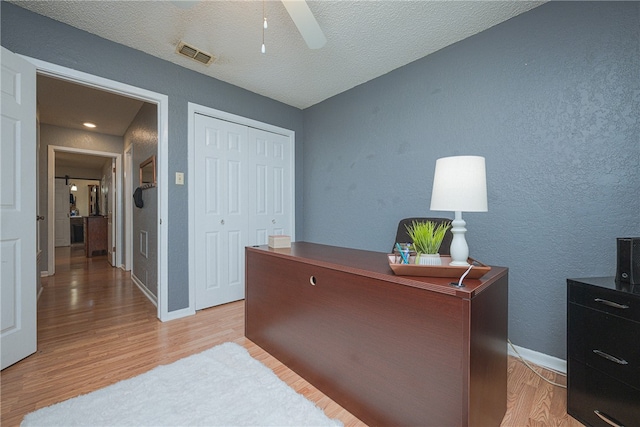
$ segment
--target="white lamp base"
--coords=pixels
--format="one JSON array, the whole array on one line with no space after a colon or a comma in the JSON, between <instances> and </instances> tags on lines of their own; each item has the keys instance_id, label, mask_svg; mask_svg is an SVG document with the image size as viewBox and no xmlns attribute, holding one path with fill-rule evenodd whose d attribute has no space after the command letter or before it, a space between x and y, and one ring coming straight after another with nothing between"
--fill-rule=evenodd
<instances>
[{"instance_id":1,"label":"white lamp base","mask_svg":"<svg viewBox=\"0 0 640 427\"><path fill-rule=\"evenodd\" d=\"M455 218L452 222L452 227L451 229L453 236L452 242L450 248L450 255L452 259L449 265L452 266L468 266L469 249L465 238L466 228L466 222L462 219L461 212L457 211L455 213Z\"/></svg>"}]
</instances>

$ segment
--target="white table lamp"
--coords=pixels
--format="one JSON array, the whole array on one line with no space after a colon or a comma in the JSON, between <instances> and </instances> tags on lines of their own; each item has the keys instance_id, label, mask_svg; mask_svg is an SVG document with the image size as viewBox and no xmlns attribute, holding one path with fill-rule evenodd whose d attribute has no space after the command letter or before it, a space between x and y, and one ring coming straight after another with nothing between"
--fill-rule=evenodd
<instances>
[{"instance_id":1,"label":"white table lamp","mask_svg":"<svg viewBox=\"0 0 640 427\"><path fill-rule=\"evenodd\" d=\"M437 211L455 211L455 217L452 223L452 230L453 237L450 249L451 261L450 266L468 266L469 249L465 238L466 228L466 223L462 218L462 211L471 212L484 212L488 211L487 200L485 158L480 156L456 156L437 159L436 163L430 209Z\"/></svg>"}]
</instances>

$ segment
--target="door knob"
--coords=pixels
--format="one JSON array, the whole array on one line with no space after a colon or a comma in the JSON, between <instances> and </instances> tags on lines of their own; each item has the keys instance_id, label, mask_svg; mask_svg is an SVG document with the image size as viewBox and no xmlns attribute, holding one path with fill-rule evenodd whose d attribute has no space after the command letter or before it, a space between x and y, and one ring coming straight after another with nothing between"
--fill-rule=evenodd
<instances>
[{"instance_id":1,"label":"door knob","mask_svg":"<svg viewBox=\"0 0 640 427\"><path fill-rule=\"evenodd\" d=\"M45 220L45 216L39 215L37 215L36 218L37 221L41 221Z\"/></svg>"},{"instance_id":2,"label":"door knob","mask_svg":"<svg viewBox=\"0 0 640 427\"><path fill-rule=\"evenodd\" d=\"M272 219L272 224L276 224L276 220L274 219Z\"/></svg>"},{"instance_id":3,"label":"door knob","mask_svg":"<svg viewBox=\"0 0 640 427\"><path fill-rule=\"evenodd\" d=\"M221 225L224 225L225 223L224 219L223 218L220 222Z\"/></svg>"}]
</instances>

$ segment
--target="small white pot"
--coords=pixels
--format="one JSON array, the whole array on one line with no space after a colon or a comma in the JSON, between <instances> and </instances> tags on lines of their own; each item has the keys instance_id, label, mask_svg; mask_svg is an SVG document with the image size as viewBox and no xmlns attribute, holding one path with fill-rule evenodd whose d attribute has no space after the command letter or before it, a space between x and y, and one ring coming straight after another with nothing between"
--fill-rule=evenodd
<instances>
[{"instance_id":1,"label":"small white pot","mask_svg":"<svg viewBox=\"0 0 640 427\"><path fill-rule=\"evenodd\" d=\"M418 264L423 265L430 265L437 266L442 265L441 259L439 254L420 254L419 260Z\"/></svg>"}]
</instances>

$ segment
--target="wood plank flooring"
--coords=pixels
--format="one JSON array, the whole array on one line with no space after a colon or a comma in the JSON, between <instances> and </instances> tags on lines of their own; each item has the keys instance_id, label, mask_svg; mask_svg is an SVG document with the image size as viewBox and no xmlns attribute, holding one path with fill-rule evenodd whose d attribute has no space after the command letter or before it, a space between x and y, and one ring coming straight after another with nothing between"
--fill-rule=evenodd
<instances>
[{"instance_id":1,"label":"wood plank flooring","mask_svg":"<svg viewBox=\"0 0 640 427\"><path fill-rule=\"evenodd\" d=\"M26 413L92 391L145 372L156 366L169 363L227 341L233 341L247 348L251 355L274 371L286 383L322 408L329 417L339 419L347 426L364 426L362 422L252 342L244 337L244 301L200 311L196 315L163 323L157 320L156 308L131 281L129 273L110 267L104 257L85 258L81 246L56 249L56 275L43 279L43 291L38 303L38 349L35 354L1 372L1 426L18 426ZM537 377L517 359L510 358L508 369L508 409L501 426L582 426L566 414L566 390L548 384ZM544 376L556 382L566 383L565 377L550 371L540 369Z\"/></svg>"}]
</instances>

